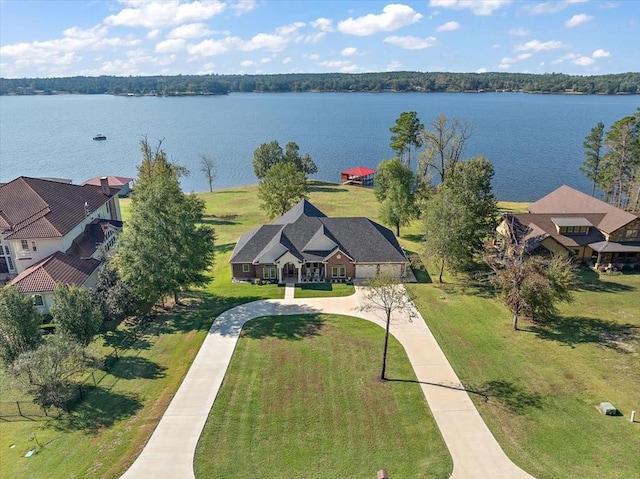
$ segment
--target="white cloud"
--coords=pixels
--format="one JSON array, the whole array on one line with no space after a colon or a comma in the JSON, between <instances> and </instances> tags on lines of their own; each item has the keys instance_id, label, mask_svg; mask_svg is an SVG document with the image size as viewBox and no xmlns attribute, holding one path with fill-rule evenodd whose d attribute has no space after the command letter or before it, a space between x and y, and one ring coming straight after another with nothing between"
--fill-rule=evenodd
<instances>
[{"instance_id":1,"label":"white cloud","mask_svg":"<svg viewBox=\"0 0 640 479\"><path fill-rule=\"evenodd\" d=\"M332 32L334 31L333 24L333 20L321 17L309 23L315 28L320 30L324 32Z\"/></svg>"},{"instance_id":2,"label":"white cloud","mask_svg":"<svg viewBox=\"0 0 640 479\"><path fill-rule=\"evenodd\" d=\"M573 53L568 53L570 54L565 55L558 59L551 61L552 66L553 65L563 63L564 61L568 61L573 60L580 56Z\"/></svg>"},{"instance_id":3,"label":"white cloud","mask_svg":"<svg viewBox=\"0 0 640 479\"><path fill-rule=\"evenodd\" d=\"M563 46L562 42L556 40L552 41L542 42L538 40L531 40L531 41L518 45L514 49L514 51L528 51L537 52L557 49Z\"/></svg>"},{"instance_id":4,"label":"white cloud","mask_svg":"<svg viewBox=\"0 0 640 479\"><path fill-rule=\"evenodd\" d=\"M250 40L246 42L241 46L241 50L245 51L262 50L273 51L275 52L283 50L289 42L289 39L283 36L271 34L259 33Z\"/></svg>"},{"instance_id":5,"label":"white cloud","mask_svg":"<svg viewBox=\"0 0 640 479\"><path fill-rule=\"evenodd\" d=\"M461 27L459 23L454 21L450 21L443 24L436 28L436 32L448 31L452 31L457 30Z\"/></svg>"},{"instance_id":6,"label":"white cloud","mask_svg":"<svg viewBox=\"0 0 640 479\"><path fill-rule=\"evenodd\" d=\"M292 62L293 62L293 58L291 57L287 57L282 60L282 64L288 64Z\"/></svg>"},{"instance_id":7,"label":"white cloud","mask_svg":"<svg viewBox=\"0 0 640 479\"><path fill-rule=\"evenodd\" d=\"M593 17L585 14L577 14L573 16L570 19L565 22L565 27L570 28L572 28L578 26L587 22L594 18Z\"/></svg>"},{"instance_id":8,"label":"white cloud","mask_svg":"<svg viewBox=\"0 0 640 479\"><path fill-rule=\"evenodd\" d=\"M229 4L230 9L236 13L236 15L240 15L248 12L253 10L257 8L257 4L255 0L237 0L234 2Z\"/></svg>"},{"instance_id":9,"label":"white cloud","mask_svg":"<svg viewBox=\"0 0 640 479\"><path fill-rule=\"evenodd\" d=\"M127 2L134 8L125 8L116 14L108 16L104 21L105 25L116 26L143 27L153 29L190 22L205 20L223 12L227 4L214 0L194 1L190 3L180 3L174 0L169 2L157 0L146 2Z\"/></svg>"},{"instance_id":10,"label":"white cloud","mask_svg":"<svg viewBox=\"0 0 640 479\"><path fill-rule=\"evenodd\" d=\"M596 61L593 58L585 56L580 56L573 61L574 64L581 66L587 66L592 64Z\"/></svg>"},{"instance_id":11,"label":"white cloud","mask_svg":"<svg viewBox=\"0 0 640 479\"><path fill-rule=\"evenodd\" d=\"M430 37L424 38L412 36L390 36L386 38L385 37L384 41L398 47L409 50L416 50L425 49L433 46L437 43L437 39L434 37Z\"/></svg>"},{"instance_id":12,"label":"white cloud","mask_svg":"<svg viewBox=\"0 0 640 479\"><path fill-rule=\"evenodd\" d=\"M592 58L603 58L610 57L610 52L606 51L602 49L597 49L599 50L595 50L592 54Z\"/></svg>"},{"instance_id":13,"label":"white cloud","mask_svg":"<svg viewBox=\"0 0 640 479\"><path fill-rule=\"evenodd\" d=\"M343 56L351 56L357 53L357 48L353 47L347 47L342 50L340 54Z\"/></svg>"},{"instance_id":14,"label":"white cloud","mask_svg":"<svg viewBox=\"0 0 640 479\"><path fill-rule=\"evenodd\" d=\"M277 34L285 36L289 36L297 33L298 30L305 26L305 23L301 22L296 22L291 24L282 26L277 28L276 31Z\"/></svg>"},{"instance_id":15,"label":"white cloud","mask_svg":"<svg viewBox=\"0 0 640 479\"><path fill-rule=\"evenodd\" d=\"M273 59L269 57L265 57L260 60L261 65L262 64L266 64L271 62L272 60Z\"/></svg>"},{"instance_id":16,"label":"white cloud","mask_svg":"<svg viewBox=\"0 0 640 479\"><path fill-rule=\"evenodd\" d=\"M174 53L184 49L186 45L186 40L182 39L169 39L158 43L155 47L155 52L160 53Z\"/></svg>"},{"instance_id":17,"label":"white cloud","mask_svg":"<svg viewBox=\"0 0 640 479\"><path fill-rule=\"evenodd\" d=\"M480 68L476 70L476 73L486 73L487 71L487 69L485 68Z\"/></svg>"},{"instance_id":18,"label":"white cloud","mask_svg":"<svg viewBox=\"0 0 640 479\"><path fill-rule=\"evenodd\" d=\"M225 53L231 49L236 48L242 45L242 40L237 37L227 37L221 40L217 40L207 39L195 45L188 45L188 52L190 56L203 57L213 56Z\"/></svg>"},{"instance_id":19,"label":"white cloud","mask_svg":"<svg viewBox=\"0 0 640 479\"><path fill-rule=\"evenodd\" d=\"M317 60L320 58L318 54L303 54L303 58L315 61L316 60Z\"/></svg>"},{"instance_id":20,"label":"white cloud","mask_svg":"<svg viewBox=\"0 0 640 479\"><path fill-rule=\"evenodd\" d=\"M327 32L322 31L311 34L310 34L304 37L304 42L307 43L317 43L326 36Z\"/></svg>"},{"instance_id":21,"label":"white cloud","mask_svg":"<svg viewBox=\"0 0 640 479\"><path fill-rule=\"evenodd\" d=\"M402 66L401 62L397 61L392 61L387 65L386 70L387 71L397 71L401 70Z\"/></svg>"},{"instance_id":22,"label":"white cloud","mask_svg":"<svg viewBox=\"0 0 640 479\"><path fill-rule=\"evenodd\" d=\"M158 38L161 32L161 30L159 29L155 29L150 31L146 34L147 39L154 40Z\"/></svg>"},{"instance_id":23,"label":"white cloud","mask_svg":"<svg viewBox=\"0 0 640 479\"><path fill-rule=\"evenodd\" d=\"M215 72L215 67L217 66L213 63L205 63L201 68L198 73L199 75L211 74Z\"/></svg>"},{"instance_id":24,"label":"white cloud","mask_svg":"<svg viewBox=\"0 0 640 479\"><path fill-rule=\"evenodd\" d=\"M506 69L510 68L514 64L520 62L529 58L533 55L529 53L523 53L518 55L515 57L504 57L501 62L498 68L502 69Z\"/></svg>"},{"instance_id":25,"label":"white cloud","mask_svg":"<svg viewBox=\"0 0 640 479\"><path fill-rule=\"evenodd\" d=\"M399 4L388 4L383 9L383 13L378 15L370 14L355 19L352 18L339 22L338 28L342 33L360 36L368 36L383 31L393 31L408 25L416 23L422 18L422 14L415 12L410 6Z\"/></svg>"},{"instance_id":26,"label":"white cloud","mask_svg":"<svg viewBox=\"0 0 640 479\"><path fill-rule=\"evenodd\" d=\"M522 28L518 28L516 29L510 29L508 33L513 36L528 36L530 35L530 31L526 29Z\"/></svg>"},{"instance_id":27,"label":"white cloud","mask_svg":"<svg viewBox=\"0 0 640 479\"><path fill-rule=\"evenodd\" d=\"M429 6L433 8L444 8L458 10L469 9L476 15L491 15L494 11L507 6L511 3L511 0L429 0Z\"/></svg>"},{"instance_id":28,"label":"white cloud","mask_svg":"<svg viewBox=\"0 0 640 479\"><path fill-rule=\"evenodd\" d=\"M354 72L360 70L360 68L352 62L344 60L340 60L338 61L324 61L319 63L318 65L335 71L339 71L343 73L347 73Z\"/></svg>"},{"instance_id":29,"label":"white cloud","mask_svg":"<svg viewBox=\"0 0 640 479\"><path fill-rule=\"evenodd\" d=\"M526 13L534 15L547 14L551 14L559 12L563 10L571 4L583 3L587 0L567 0L563 1L559 0L550 0L546 2L523 6L525 7L523 9Z\"/></svg>"},{"instance_id":30,"label":"white cloud","mask_svg":"<svg viewBox=\"0 0 640 479\"><path fill-rule=\"evenodd\" d=\"M210 30L206 24L202 23L194 23L182 25L170 31L167 35L167 39L186 39L197 38L209 35L215 32Z\"/></svg>"},{"instance_id":31,"label":"white cloud","mask_svg":"<svg viewBox=\"0 0 640 479\"><path fill-rule=\"evenodd\" d=\"M251 60L245 60L240 63L240 65L243 67L249 67L255 65L255 62Z\"/></svg>"}]
</instances>

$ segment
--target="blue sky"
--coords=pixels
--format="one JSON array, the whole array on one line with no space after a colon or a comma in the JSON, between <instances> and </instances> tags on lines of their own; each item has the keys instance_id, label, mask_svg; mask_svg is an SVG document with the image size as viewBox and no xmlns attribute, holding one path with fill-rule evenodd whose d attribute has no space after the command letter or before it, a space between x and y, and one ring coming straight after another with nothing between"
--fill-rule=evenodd
<instances>
[{"instance_id":1,"label":"blue sky","mask_svg":"<svg viewBox=\"0 0 640 479\"><path fill-rule=\"evenodd\" d=\"M343 72L355 73L402 70L421 71L476 72L494 71L539 73L556 72L585 75L640 71L640 0L570 0L537 2L513 0L436 0L385 2L372 1L292 0L124 0L112 1L0 0L0 76L5 78L85 75L226 74Z\"/></svg>"}]
</instances>

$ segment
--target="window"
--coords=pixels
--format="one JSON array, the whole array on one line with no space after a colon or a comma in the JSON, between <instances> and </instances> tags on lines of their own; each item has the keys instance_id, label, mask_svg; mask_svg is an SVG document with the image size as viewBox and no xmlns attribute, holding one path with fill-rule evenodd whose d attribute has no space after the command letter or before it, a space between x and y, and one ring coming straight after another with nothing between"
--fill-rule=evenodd
<instances>
[{"instance_id":1,"label":"window","mask_svg":"<svg viewBox=\"0 0 640 479\"><path fill-rule=\"evenodd\" d=\"M242 271L243 273L247 273L250 272L250 265L248 264L243 264L242 267Z\"/></svg>"},{"instance_id":2,"label":"window","mask_svg":"<svg viewBox=\"0 0 640 479\"><path fill-rule=\"evenodd\" d=\"M43 306L44 304L43 298L41 295L37 294L36 293L33 297L34 305L37 306Z\"/></svg>"},{"instance_id":3,"label":"window","mask_svg":"<svg viewBox=\"0 0 640 479\"><path fill-rule=\"evenodd\" d=\"M24 239L22 240L21 241L21 249L24 250L28 250L29 248L28 241Z\"/></svg>"},{"instance_id":4,"label":"window","mask_svg":"<svg viewBox=\"0 0 640 479\"><path fill-rule=\"evenodd\" d=\"M638 229L630 229L625 231L625 239L627 239L636 238L640 236L640 230Z\"/></svg>"},{"instance_id":5,"label":"window","mask_svg":"<svg viewBox=\"0 0 640 479\"><path fill-rule=\"evenodd\" d=\"M560 231L558 231L562 234L588 234L589 230L589 226L562 226L564 227L560 227Z\"/></svg>"},{"instance_id":6,"label":"window","mask_svg":"<svg viewBox=\"0 0 640 479\"><path fill-rule=\"evenodd\" d=\"M335 265L337 266L332 266L332 277L336 278L338 277L342 278L346 277L346 267L342 265Z\"/></svg>"},{"instance_id":7,"label":"window","mask_svg":"<svg viewBox=\"0 0 640 479\"><path fill-rule=\"evenodd\" d=\"M9 270L13 270L15 269L11 258L10 256L7 256L6 259L9 269Z\"/></svg>"},{"instance_id":8,"label":"window","mask_svg":"<svg viewBox=\"0 0 640 479\"><path fill-rule=\"evenodd\" d=\"M35 241L32 241L32 250L33 252L37 252L37 248L36 243Z\"/></svg>"},{"instance_id":9,"label":"window","mask_svg":"<svg viewBox=\"0 0 640 479\"><path fill-rule=\"evenodd\" d=\"M5 254L8 256L10 254L9 249L9 247L7 246L4 247L5 251Z\"/></svg>"},{"instance_id":10,"label":"window","mask_svg":"<svg viewBox=\"0 0 640 479\"><path fill-rule=\"evenodd\" d=\"M276 279L277 277L277 269L274 267L264 267L263 270L263 278L266 279Z\"/></svg>"}]
</instances>

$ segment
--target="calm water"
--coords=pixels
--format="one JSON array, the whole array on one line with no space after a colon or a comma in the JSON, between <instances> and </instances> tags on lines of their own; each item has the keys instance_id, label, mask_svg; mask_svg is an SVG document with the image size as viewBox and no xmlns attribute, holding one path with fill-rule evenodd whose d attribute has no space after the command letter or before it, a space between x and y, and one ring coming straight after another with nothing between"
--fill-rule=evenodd
<instances>
[{"instance_id":1,"label":"calm water","mask_svg":"<svg viewBox=\"0 0 640 479\"><path fill-rule=\"evenodd\" d=\"M561 96L508 93L458 94L434 93L373 94L325 93L257 94L245 93L226 96L177 98L90 96L0 97L0 181L8 181L19 175L65 177L77 183L94 176L110 174L135 177L140 158L139 139L146 134L152 145L164 138L163 147L172 160L188 167L193 174L182 181L185 191L207 190L206 180L198 170L198 158L201 153L216 157L220 172L214 187L219 188L256 183L251 164L253 150L261 143L277 139L283 147L287 141L296 141L303 153L310 153L320 170L314 178L339 182L339 171L359 164L375 168L381 159L393 157L389 145L390 129L401 112L415 110L423 123L428 124L441 114L475 123L475 133L468 142L465 156L484 155L494 162L496 172L494 190L499 199L533 200L564 183L588 192L591 187L577 169L584 159L582 141L599 120L608 127L616 120L633 113L640 104L639 96ZM104 133L109 139L101 142L91 140L96 133Z\"/></svg>"}]
</instances>

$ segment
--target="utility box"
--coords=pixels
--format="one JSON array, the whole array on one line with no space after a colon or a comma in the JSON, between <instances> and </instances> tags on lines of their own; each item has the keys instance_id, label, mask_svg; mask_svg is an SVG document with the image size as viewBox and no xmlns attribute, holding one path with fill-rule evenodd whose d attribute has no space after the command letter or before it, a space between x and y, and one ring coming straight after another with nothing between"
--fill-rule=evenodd
<instances>
[{"instance_id":1,"label":"utility box","mask_svg":"<svg viewBox=\"0 0 640 479\"><path fill-rule=\"evenodd\" d=\"M611 403L607 402L603 402L599 404L599 409L603 414L608 415L612 415L614 416L618 414L618 411Z\"/></svg>"}]
</instances>

